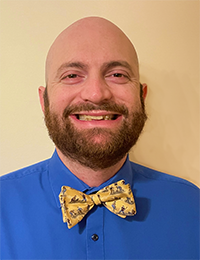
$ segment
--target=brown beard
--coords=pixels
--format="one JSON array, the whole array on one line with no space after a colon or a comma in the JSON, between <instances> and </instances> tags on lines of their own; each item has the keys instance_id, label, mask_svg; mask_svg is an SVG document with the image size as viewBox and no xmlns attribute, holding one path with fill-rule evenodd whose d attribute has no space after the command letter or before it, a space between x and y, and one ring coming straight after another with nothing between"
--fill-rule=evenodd
<instances>
[{"instance_id":1,"label":"brown beard","mask_svg":"<svg viewBox=\"0 0 200 260\"><path fill-rule=\"evenodd\" d=\"M118 105L114 103L107 102L97 106L89 104L85 104L67 107L64 111L61 119L54 112L50 111L47 92L46 90L44 95L45 111L45 121L50 137L53 141L58 149L67 157L79 162L79 163L96 171L100 169L104 169L114 165L125 156L137 141L146 121L147 117L143 106L136 112L129 113L127 108L123 105ZM124 118L121 126L114 131L104 128L98 128L79 130L74 127L69 118L69 115L76 111L76 112L85 111L90 111L93 110L102 110L110 111L122 114ZM101 143L94 142L94 137L99 136L104 141Z\"/></svg>"}]
</instances>

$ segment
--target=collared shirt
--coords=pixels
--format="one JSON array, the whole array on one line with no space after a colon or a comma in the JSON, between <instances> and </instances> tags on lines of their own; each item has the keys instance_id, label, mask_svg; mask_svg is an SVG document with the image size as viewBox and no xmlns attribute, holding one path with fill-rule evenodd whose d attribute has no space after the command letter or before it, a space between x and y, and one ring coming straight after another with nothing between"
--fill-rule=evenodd
<instances>
[{"instance_id":1,"label":"collared shirt","mask_svg":"<svg viewBox=\"0 0 200 260\"><path fill-rule=\"evenodd\" d=\"M158 172L140 165L130 162L128 158L123 166L116 175L98 187L93 188L88 186L72 174L62 162L55 151L51 159L1 177L1 259L199 259L199 189L194 185L182 179ZM132 187L136 203L137 212L135 216L123 219L111 212L102 205L96 206L84 217L82 221L69 230L67 224L62 222L62 215L58 196L62 186L66 185L89 194L122 179Z\"/></svg>"}]
</instances>

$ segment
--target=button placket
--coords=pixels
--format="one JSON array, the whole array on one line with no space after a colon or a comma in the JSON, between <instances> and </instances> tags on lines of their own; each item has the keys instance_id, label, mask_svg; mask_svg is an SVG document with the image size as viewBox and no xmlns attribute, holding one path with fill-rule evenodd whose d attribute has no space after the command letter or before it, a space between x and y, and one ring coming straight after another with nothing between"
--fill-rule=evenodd
<instances>
[{"instance_id":1,"label":"button placket","mask_svg":"<svg viewBox=\"0 0 200 260\"><path fill-rule=\"evenodd\" d=\"M102 206L95 206L87 216L86 224L87 232L86 230L87 236L86 244L87 246L87 259L104 259L104 244L103 229L104 223L103 225L104 217L104 210L106 210L106 208Z\"/></svg>"}]
</instances>

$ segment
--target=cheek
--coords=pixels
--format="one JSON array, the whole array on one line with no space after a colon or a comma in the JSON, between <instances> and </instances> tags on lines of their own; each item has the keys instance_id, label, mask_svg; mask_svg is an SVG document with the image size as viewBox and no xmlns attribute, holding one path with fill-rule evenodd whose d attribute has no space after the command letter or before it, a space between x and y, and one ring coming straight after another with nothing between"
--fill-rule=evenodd
<instances>
[{"instance_id":1,"label":"cheek","mask_svg":"<svg viewBox=\"0 0 200 260\"><path fill-rule=\"evenodd\" d=\"M54 97L50 99L50 106L51 110L57 113L61 112L66 108L64 107L68 106L68 103L67 103L65 98L57 96L54 96Z\"/></svg>"},{"instance_id":2,"label":"cheek","mask_svg":"<svg viewBox=\"0 0 200 260\"><path fill-rule=\"evenodd\" d=\"M132 87L130 88L125 88L120 91L115 91L115 98L117 102L122 103L130 110L137 109L140 105L140 94L138 90Z\"/></svg>"},{"instance_id":3,"label":"cheek","mask_svg":"<svg viewBox=\"0 0 200 260\"><path fill-rule=\"evenodd\" d=\"M59 112L63 112L63 111L66 107L70 105L70 104L73 100L73 98L69 91L67 93L66 89L64 90L60 89L58 90L54 89L56 90L52 90L49 94L49 100L51 109L58 113Z\"/></svg>"}]
</instances>

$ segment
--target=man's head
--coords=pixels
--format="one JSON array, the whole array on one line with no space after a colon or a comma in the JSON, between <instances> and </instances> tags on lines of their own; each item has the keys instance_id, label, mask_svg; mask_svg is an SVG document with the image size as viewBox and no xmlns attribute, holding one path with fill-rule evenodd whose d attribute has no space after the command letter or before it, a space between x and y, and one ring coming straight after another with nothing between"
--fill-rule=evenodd
<instances>
[{"instance_id":1,"label":"man's head","mask_svg":"<svg viewBox=\"0 0 200 260\"><path fill-rule=\"evenodd\" d=\"M146 85L142 93L139 81L139 72L137 55L131 42L119 28L110 22L102 18L94 17L90 17L79 20L63 31L57 38L51 47L48 54L46 64L46 82L47 88L40 87L39 91L42 107L45 114L45 120L49 133L57 148L66 156L82 164L95 170L106 168L113 165L125 156L131 148L136 142L143 128L146 118L143 100L146 94Z\"/></svg>"}]
</instances>

